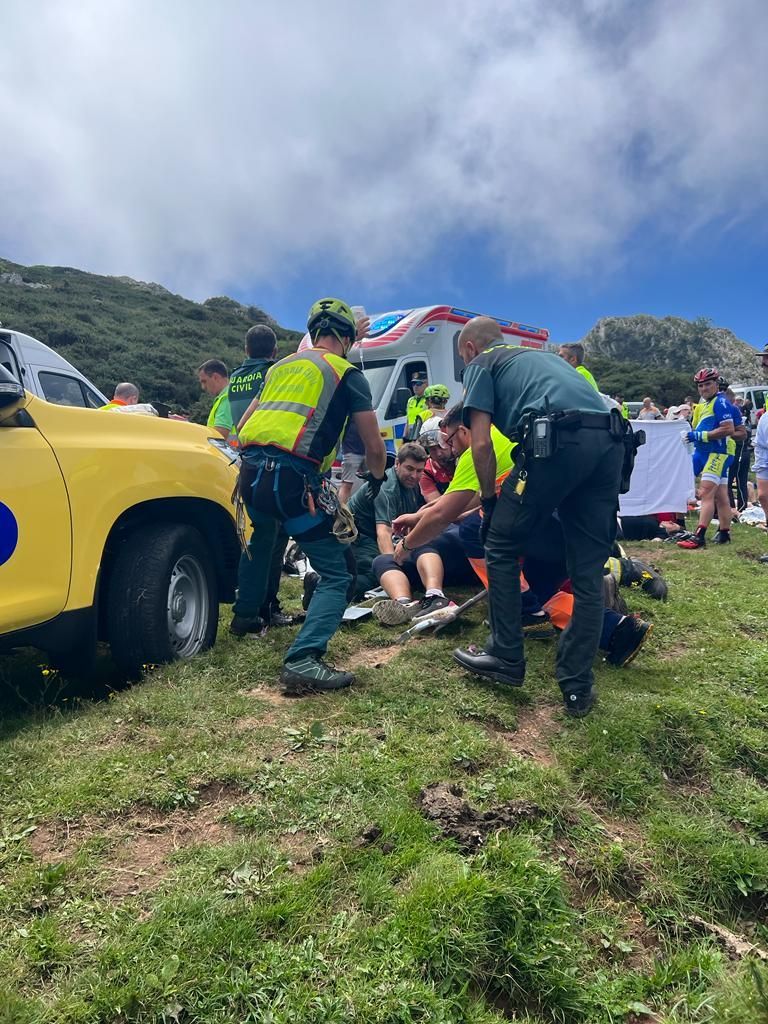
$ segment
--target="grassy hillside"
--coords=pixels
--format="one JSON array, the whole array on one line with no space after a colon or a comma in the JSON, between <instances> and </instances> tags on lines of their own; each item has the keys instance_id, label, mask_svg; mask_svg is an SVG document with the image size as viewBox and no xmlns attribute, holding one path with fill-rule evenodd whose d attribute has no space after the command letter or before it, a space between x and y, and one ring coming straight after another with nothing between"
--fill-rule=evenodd
<instances>
[{"instance_id":1,"label":"grassy hillside","mask_svg":"<svg viewBox=\"0 0 768 1024\"><path fill-rule=\"evenodd\" d=\"M598 665L599 707L584 722L565 721L552 675L554 650L531 642L526 689L510 692L465 676L449 658L457 638L421 638L405 648L391 647L392 632L370 624L340 631L330 656L358 671L359 685L338 695L288 702L280 696L276 678L288 635L274 630L263 640L236 643L226 632L208 656L152 672L142 684L96 703L61 699L47 708L37 692L58 690L56 675L43 676L35 658L0 660L6 705L0 740L0 1018L3 1024L405 1024L767 1024L768 975L758 956L727 948L710 926L724 926L757 946L768 947L768 616L764 599L767 569L756 561L767 540L757 529L740 526L729 549L691 553L652 545L637 546L664 568L672 595L666 606L629 592L632 607L656 627L636 662L622 671ZM460 634L462 643L483 638L481 609Z\"/></svg>"},{"instance_id":2,"label":"grassy hillside","mask_svg":"<svg viewBox=\"0 0 768 1024\"><path fill-rule=\"evenodd\" d=\"M22 331L46 343L78 367L108 396L118 381L128 380L139 384L143 400L165 401L179 411L193 412L199 418L211 402L201 398L195 370L205 358L221 357L231 369L242 360L244 334L253 323L268 322L276 331L283 353L295 348L301 335L278 326L264 311L221 296L199 304L173 294L158 285L137 282L130 279L95 275L65 267L24 267L0 259L0 321L5 327Z\"/></svg>"}]
</instances>

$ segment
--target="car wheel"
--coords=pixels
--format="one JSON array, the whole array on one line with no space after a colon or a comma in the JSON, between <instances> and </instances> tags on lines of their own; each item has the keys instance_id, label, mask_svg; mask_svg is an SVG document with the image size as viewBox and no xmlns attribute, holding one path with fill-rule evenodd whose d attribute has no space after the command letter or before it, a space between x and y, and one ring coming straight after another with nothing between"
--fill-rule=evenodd
<instances>
[{"instance_id":1,"label":"car wheel","mask_svg":"<svg viewBox=\"0 0 768 1024\"><path fill-rule=\"evenodd\" d=\"M107 598L107 631L114 661L120 669L131 675L138 675L144 665L168 662L181 658L188 658L210 647L215 641L218 622L218 589L216 572L209 549L200 533L192 527L184 525L157 525L136 532L128 537L116 558L109 580Z\"/></svg>"}]
</instances>

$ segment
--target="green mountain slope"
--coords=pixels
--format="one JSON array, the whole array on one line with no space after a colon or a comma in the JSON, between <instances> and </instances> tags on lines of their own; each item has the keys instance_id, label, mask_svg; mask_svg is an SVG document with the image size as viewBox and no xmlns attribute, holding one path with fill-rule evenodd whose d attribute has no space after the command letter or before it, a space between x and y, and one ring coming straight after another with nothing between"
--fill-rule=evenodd
<instances>
[{"instance_id":1,"label":"green mountain slope","mask_svg":"<svg viewBox=\"0 0 768 1024\"><path fill-rule=\"evenodd\" d=\"M130 278L101 276L65 267L25 267L0 259L0 321L5 327L24 332L48 344L75 365L108 396L117 382L127 380L139 385L143 400L163 401L200 419L210 403L208 397L201 397L195 369L207 358L220 357L231 369L242 360L244 334L254 323L269 323L276 332L282 354L295 349L301 334L283 328L256 306L244 306L224 296L197 303L173 294L159 285L135 281Z\"/></svg>"}]
</instances>

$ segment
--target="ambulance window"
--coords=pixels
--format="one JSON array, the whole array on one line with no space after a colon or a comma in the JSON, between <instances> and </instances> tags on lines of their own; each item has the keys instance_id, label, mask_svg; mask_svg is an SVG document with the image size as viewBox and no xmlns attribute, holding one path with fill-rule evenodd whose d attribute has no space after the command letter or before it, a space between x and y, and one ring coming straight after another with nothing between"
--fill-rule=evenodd
<instances>
[{"instance_id":1,"label":"ambulance window","mask_svg":"<svg viewBox=\"0 0 768 1024\"><path fill-rule=\"evenodd\" d=\"M766 399L766 393L762 390L753 390L751 396L753 400L753 406L755 410L763 409Z\"/></svg>"},{"instance_id":2,"label":"ambulance window","mask_svg":"<svg viewBox=\"0 0 768 1024\"><path fill-rule=\"evenodd\" d=\"M412 376L416 371L427 375L427 379L429 380L428 372L426 363L422 360L415 360L407 362L402 365L393 389L386 415L386 419L391 419L396 418L405 414L401 408L398 401L398 390L404 388L408 390L409 394L413 394L410 387L410 381Z\"/></svg>"},{"instance_id":3,"label":"ambulance window","mask_svg":"<svg viewBox=\"0 0 768 1024\"><path fill-rule=\"evenodd\" d=\"M465 367L464 363L458 352L458 338L461 331L455 331L452 341L452 347L454 370L454 380L458 382L462 380Z\"/></svg>"},{"instance_id":4,"label":"ambulance window","mask_svg":"<svg viewBox=\"0 0 768 1024\"><path fill-rule=\"evenodd\" d=\"M48 372L39 372L38 377L46 400L51 403L66 406L85 407L85 400L78 380L69 376Z\"/></svg>"}]
</instances>

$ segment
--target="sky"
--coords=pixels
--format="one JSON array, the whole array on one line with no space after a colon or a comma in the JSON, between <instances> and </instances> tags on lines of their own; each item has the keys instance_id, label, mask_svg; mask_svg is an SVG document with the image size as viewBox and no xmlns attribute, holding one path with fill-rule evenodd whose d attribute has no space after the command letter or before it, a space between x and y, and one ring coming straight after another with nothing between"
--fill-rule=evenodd
<instances>
[{"instance_id":1,"label":"sky","mask_svg":"<svg viewBox=\"0 0 768 1024\"><path fill-rule=\"evenodd\" d=\"M580 338L599 317L644 313L709 318L757 346L768 341L768 60L768 4L763 0L398 0L376 5L343 0L285 2L241 0L81 0L75 3L11 0L0 8L0 140L0 255L21 264L58 264L156 282L196 300L223 293L262 307L286 326L300 329L314 299L335 294L372 312L441 302L549 328L554 341Z\"/></svg>"}]
</instances>

